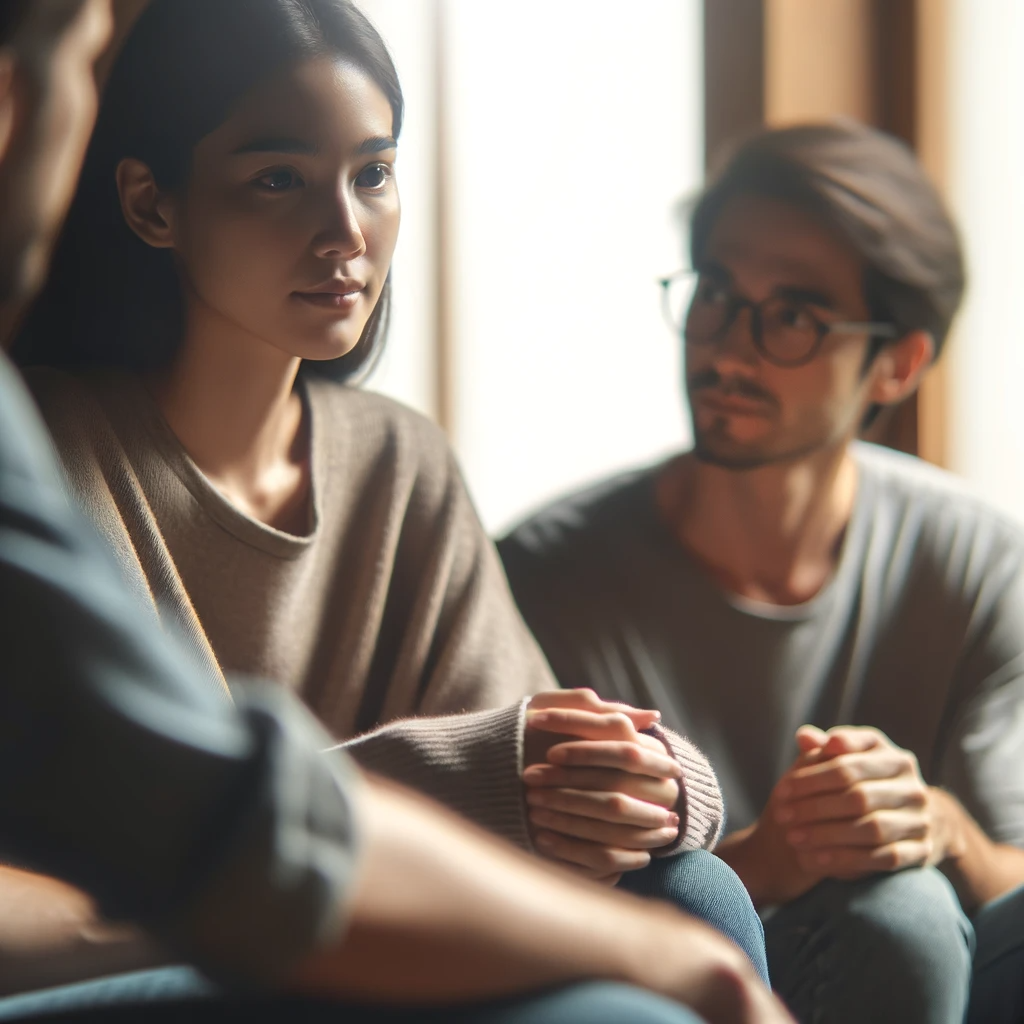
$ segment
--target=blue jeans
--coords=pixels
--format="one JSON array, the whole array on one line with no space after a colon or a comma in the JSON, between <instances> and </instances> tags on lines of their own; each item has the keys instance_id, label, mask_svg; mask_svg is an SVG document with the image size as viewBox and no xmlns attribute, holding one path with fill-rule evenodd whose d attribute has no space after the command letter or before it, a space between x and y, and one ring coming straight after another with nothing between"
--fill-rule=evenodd
<instances>
[{"instance_id":1,"label":"blue jeans","mask_svg":"<svg viewBox=\"0 0 1024 1024\"><path fill-rule=\"evenodd\" d=\"M988 904L967 920L948 881L936 869L915 869L853 883L825 882L769 917L765 928L769 960L776 989L802 1023L855 1021L960 1024L966 1018L969 1024L1022 1024L1024 1020L1024 886Z\"/></svg>"},{"instance_id":2,"label":"blue jeans","mask_svg":"<svg viewBox=\"0 0 1024 1024\"><path fill-rule=\"evenodd\" d=\"M625 1024L701 1024L700 1018L672 1002L628 986L601 982L575 985L556 991L457 1009L379 1009L295 997L227 998L219 994L192 969L172 967L123 975L0 1000L0 1021L25 1021L34 1024L180 1024L386 1024Z\"/></svg>"},{"instance_id":3,"label":"blue jeans","mask_svg":"<svg viewBox=\"0 0 1024 1024\"><path fill-rule=\"evenodd\" d=\"M971 987L974 933L948 880L934 868L907 870L853 882L825 881L768 917L765 926L768 959L775 987L801 1024L844 1024L849 1021L876 1024L962 1024Z\"/></svg>"},{"instance_id":4,"label":"blue jeans","mask_svg":"<svg viewBox=\"0 0 1024 1024\"><path fill-rule=\"evenodd\" d=\"M756 970L767 986L769 979L764 930L745 887L733 870L718 857L704 850L698 850L671 857L654 859L647 868L624 875L618 886L639 896L664 900L711 925L731 939L746 952Z\"/></svg>"},{"instance_id":5,"label":"blue jeans","mask_svg":"<svg viewBox=\"0 0 1024 1024\"><path fill-rule=\"evenodd\" d=\"M1024 1019L1024 885L987 904L976 913L972 922L975 930L977 947L974 960L974 973L968 1018L969 1024L1020 1024Z\"/></svg>"}]
</instances>

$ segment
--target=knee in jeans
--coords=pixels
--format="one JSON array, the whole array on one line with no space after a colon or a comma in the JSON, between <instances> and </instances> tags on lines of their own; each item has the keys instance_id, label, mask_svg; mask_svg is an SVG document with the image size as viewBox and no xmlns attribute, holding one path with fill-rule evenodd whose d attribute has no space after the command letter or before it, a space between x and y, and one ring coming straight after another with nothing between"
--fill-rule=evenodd
<instances>
[{"instance_id":1,"label":"knee in jeans","mask_svg":"<svg viewBox=\"0 0 1024 1024\"><path fill-rule=\"evenodd\" d=\"M697 917L726 935L745 951L761 977L767 978L763 928L746 889L734 871L719 858L703 849L653 861L647 868L623 880L623 887L641 895L669 901L680 909Z\"/></svg>"},{"instance_id":2,"label":"knee in jeans","mask_svg":"<svg viewBox=\"0 0 1024 1024\"><path fill-rule=\"evenodd\" d=\"M686 852L672 857L655 859L648 867L624 879L623 887L640 894L668 899L695 913L700 913L699 908L711 908L729 905L753 911L746 888L733 870L722 859L702 849Z\"/></svg>"},{"instance_id":3,"label":"knee in jeans","mask_svg":"<svg viewBox=\"0 0 1024 1024\"><path fill-rule=\"evenodd\" d=\"M945 970L969 971L972 953L973 933L954 892L947 880L934 868L906 870L852 884L846 909L849 924L867 932L889 955L938 966Z\"/></svg>"}]
</instances>

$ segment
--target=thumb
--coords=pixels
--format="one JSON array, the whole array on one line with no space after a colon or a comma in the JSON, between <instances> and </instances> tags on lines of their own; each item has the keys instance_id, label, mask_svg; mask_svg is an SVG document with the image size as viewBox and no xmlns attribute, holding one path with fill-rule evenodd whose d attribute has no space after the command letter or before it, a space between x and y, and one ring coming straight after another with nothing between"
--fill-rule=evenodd
<instances>
[{"instance_id":1,"label":"thumb","mask_svg":"<svg viewBox=\"0 0 1024 1024\"><path fill-rule=\"evenodd\" d=\"M822 730L812 725L803 725L796 731L795 738L801 754L807 754L824 746L829 740L828 734Z\"/></svg>"}]
</instances>

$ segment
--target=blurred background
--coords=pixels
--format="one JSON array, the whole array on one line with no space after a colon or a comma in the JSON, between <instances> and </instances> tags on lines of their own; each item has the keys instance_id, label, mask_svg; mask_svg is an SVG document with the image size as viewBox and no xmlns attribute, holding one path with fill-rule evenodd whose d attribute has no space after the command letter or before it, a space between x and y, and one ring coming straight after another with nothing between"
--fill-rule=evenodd
<instances>
[{"instance_id":1,"label":"blurred background","mask_svg":"<svg viewBox=\"0 0 1024 1024\"><path fill-rule=\"evenodd\" d=\"M405 216L394 268L396 311L388 351L366 386L394 396L437 420L452 438L485 524L496 533L542 502L581 483L677 449L690 440L680 392L679 346L661 320L656 279L683 265L685 244L674 211L679 200L693 194L725 141L754 126L847 115L886 129L910 142L951 205L965 236L971 285L949 349L917 398L877 425L875 438L965 475L982 494L1024 523L1024 3L1019 0L518 0L357 0L389 41L402 77L408 108L398 164ZM115 0L127 10L141 0Z\"/></svg>"}]
</instances>

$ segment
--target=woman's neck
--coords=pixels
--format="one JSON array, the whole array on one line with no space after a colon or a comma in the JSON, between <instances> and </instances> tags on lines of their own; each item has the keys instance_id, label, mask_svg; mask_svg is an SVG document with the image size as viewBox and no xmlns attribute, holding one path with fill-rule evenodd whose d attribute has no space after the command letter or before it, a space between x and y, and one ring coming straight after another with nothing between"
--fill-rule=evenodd
<instances>
[{"instance_id":1,"label":"woman's neck","mask_svg":"<svg viewBox=\"0 0 1024 1024\"><path fill-rule=\"evenodd\" d=\"M843 537L852 512L857 486L857 467L844 445L794 462L738 472L700 462L690 453L666 465L659 478L657 495L660 512L678 540L719 584L730 591L752 599L780 605L800 604L818 594L835 570Z\"/></svg>"},{"instance_id":2,"label":"woman's neck","mask_svg":"<svg viewBox=\"0 0 1024 1024\"><path fill-rule=\"evenodd\" d=\"M272 526L302 534L308 526L310 485L309 434L301 399L293 389L301 360L237 330L209 309L190 307L183 341L173 365L146 378L146 384L170 428L201 471L222 494L241 511Z\"/></svg>"}]
</instances>

